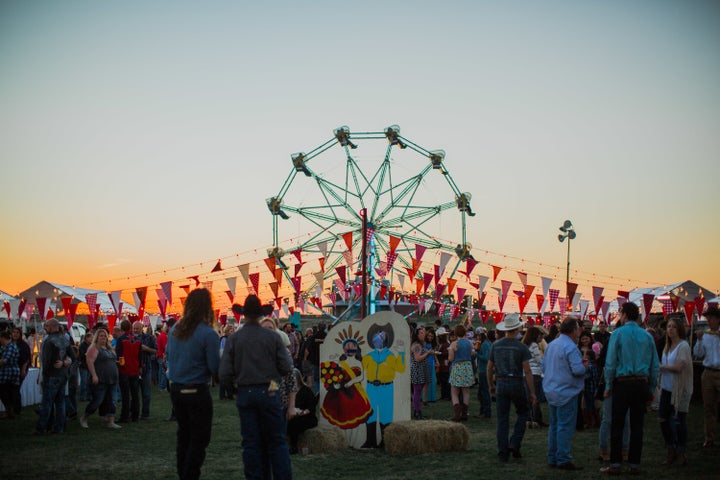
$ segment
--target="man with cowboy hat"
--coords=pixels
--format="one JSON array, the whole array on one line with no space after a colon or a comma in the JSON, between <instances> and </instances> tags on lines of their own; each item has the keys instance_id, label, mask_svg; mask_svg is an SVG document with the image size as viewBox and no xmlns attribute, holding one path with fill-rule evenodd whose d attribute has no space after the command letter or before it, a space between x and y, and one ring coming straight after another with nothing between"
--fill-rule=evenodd
<instances>
[{"instance_id":1,"label":"man with cowboy hat","mask_svg":"<svg viewBox=\"0 0 720 480\"><path fill-rule=\"evenodd\" d=\"M534 405L537 401L534 389L533 377L529 364L531 354L527 346L517 339L518 332L522 326L519 314L513 313L505 316L504 320L496 326L497 330L506 332L504 338L496 341L491 348L487 368L487 376L489 381L494 374L497 380L496 386L490 381L490 393L496 397L497 419L496 433L498 446L498 457L501 462L507 462L511 453L515 459L521 457L520 449L529 416L529 407L523 383L524 380L530 393L530 400ZM508 440L510 406L512 402L516 407L517 417L512 436Z\"/></svg>"}]
</instances>

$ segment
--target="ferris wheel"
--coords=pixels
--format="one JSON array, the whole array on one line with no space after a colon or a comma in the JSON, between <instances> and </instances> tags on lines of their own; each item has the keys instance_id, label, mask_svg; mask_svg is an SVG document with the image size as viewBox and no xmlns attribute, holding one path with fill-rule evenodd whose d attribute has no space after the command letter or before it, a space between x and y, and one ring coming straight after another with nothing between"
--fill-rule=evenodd
<instances>
[{"instance_id":1,"label":"ferris wheel","mask_svg":"<svg viewBox=\"0 0 720 480\"><path fill-rule=\"evenodd\" d=\"M453 274L461 262L471 258L472 245L466 240L466 216L475 216L470 205L471 195L459 189L445 164L445 151L429 150L403 137L398 125L392 125L379 132L351 132L347 125L334 129L333 137L310 151L291 154L292 169L278 193L265 201L273 218L273 248L268 250L268 257L275 257L278 266L285 267L283 257L288 253L280 245L281 234L296 233L306 235L294 248L306 253L317 253L325 258L324 279L334 276L336 267L346 264L351 277L361 268L357 247L363 242L363 222L370 233L368 255L371 259L371 281L391 281L394 274L405 275L418 265L413 260L417 248L439 250L454 253L457 261ZM452 224L450 237L458 239L452 243L438 239L438 231L446 232L448 224Z\"/></svg>"}]
</instances>

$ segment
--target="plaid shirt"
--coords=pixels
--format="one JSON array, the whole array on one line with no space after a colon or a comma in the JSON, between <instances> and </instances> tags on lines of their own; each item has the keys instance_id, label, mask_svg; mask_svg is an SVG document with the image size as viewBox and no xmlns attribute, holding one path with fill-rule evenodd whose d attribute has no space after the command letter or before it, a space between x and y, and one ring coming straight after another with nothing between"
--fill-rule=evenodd
<instances>
[{"instance_id":1,"label":"plaid shirt","mask_svg":"<svg viewBox=\"0 0 720 480\"><path fill-rule=\"evenodd\" d=\"M0 358L2 358L2 364L0 367L0 384L10 384L19 385L20 375L20 369L18 364L19 358L19 352L17 347L12 341L6 346L0 347Z\"/></svg>"}]
</instances>

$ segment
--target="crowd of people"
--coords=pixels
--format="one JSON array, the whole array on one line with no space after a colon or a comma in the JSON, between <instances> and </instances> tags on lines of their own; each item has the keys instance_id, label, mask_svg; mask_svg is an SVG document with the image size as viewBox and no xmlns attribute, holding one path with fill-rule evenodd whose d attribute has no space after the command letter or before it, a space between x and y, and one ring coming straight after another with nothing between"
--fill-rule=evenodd
<instances>
[{"instance_id":1,"label":"crowd of people","mask_svg":"<svg viewBox=\"0 0 720 480\"><path fill-rule=\"evenodd\" d=\"M598 429L598 458L607 464L600 470L610 475L640 473L645 417L649 407L657 412L660 432L667 448L666 464L688 464L687 414L693 389L693 357L703 363L702 392L705 416L704 448L714 445L720 387L720 310L711 306L705 313L710 330L698 331L692 348L683 321L671 317L659 328L643 328L635 303L622 304L612 334L602 320L593 333L592 323L570 316L547 329L538 325L525 325L520 314L509 314L492 330L463 325L409 323L412 418L424 420L423 406L436 401L450 401L453 409L452 421L468 421L471 401L470 387L477 387L477 419L491 419L494 399L498 458L502 463L519 457L526 428L548 428L547 465L560 470L581 470L571 455L572 438L577 429ZM170 318L154 332L138 321L122 320L111 333L105 324L97 324L77 346L55 318L45 322L39 358L42 393L34 434L63 433L67 420L78 418L82 428L90 428L90 420L97 411L103 426L120 430L121 424L149 419L153 386L170 394L173 409L169 419L177 421L177 470L180 478L199 478L212 431L213 403L210 386L218 382L219 400L235 399L241 424L244 466L246 478L291 478L290 454L297 453L300 433L317 425L320 348L329 331L323 322L303 332L288 322L280 327L270 314L272 309L253 295L232 309L245 317L242 324L217 327L210 292L199 288L188 295L180 321ZM30 342L17 327L0 333L0 397L10 420L21 411L20 387L32 363ZM514 426L509 425L511 405L517 414ZM83 413L78 412L78 400L87 402ZM364 447L383 446L369 438ZM548 418L543 415L542 403L547 403Z\"/></svg>"}]
</instances>

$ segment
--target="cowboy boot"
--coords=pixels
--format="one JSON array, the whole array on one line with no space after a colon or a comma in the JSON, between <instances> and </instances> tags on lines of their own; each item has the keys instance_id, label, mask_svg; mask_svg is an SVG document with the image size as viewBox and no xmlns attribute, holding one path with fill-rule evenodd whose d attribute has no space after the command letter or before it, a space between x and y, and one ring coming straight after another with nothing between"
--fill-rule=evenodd
<instances>
[{"instance_id":1,"label":"cowboy boot","mask_svg":"<svg viewBox=\"0 0 720 480\"><path fill-rule=\"evenodd\" d=\"M377 448L376 428L377 422L373 422L371 423L366 423L366 440L360 448Z\"/></svg>"},{"instance_id":2,"label":"cowboy boot","mask_svg":"<svg viewBox=\"0 0 720 480\"><path fill-rule=\"evenodd\" d=\"M463 421L467 421L468 419L468 405L464 403L462 404L461 405L461 416L460 420Z\"/></svg>"},{"instance_id":3,"label":"cowboy boot","mask_svg":"<svg viewBox=\"0 0 720 480\"><path fill-rule=\"evenodd\" d=\"M452 421L457 422L461 421L462 413L462 406L459 404L454 404L453 407L453 412L454 412L453 416L450 420Z\"/></svg>"},{"instance_id":4,"label":"cowboy boot","mask_svg":"<svg viewBox=\"0 0 720 480\"><path fill-rule=\"evenodd\" d=\"M677 453L675 449L671 447L668 447L667 450L666 460L663 463L663 465L668 466L672 465L675 461L677 457Z\"/></svg>"}]
</instances>

